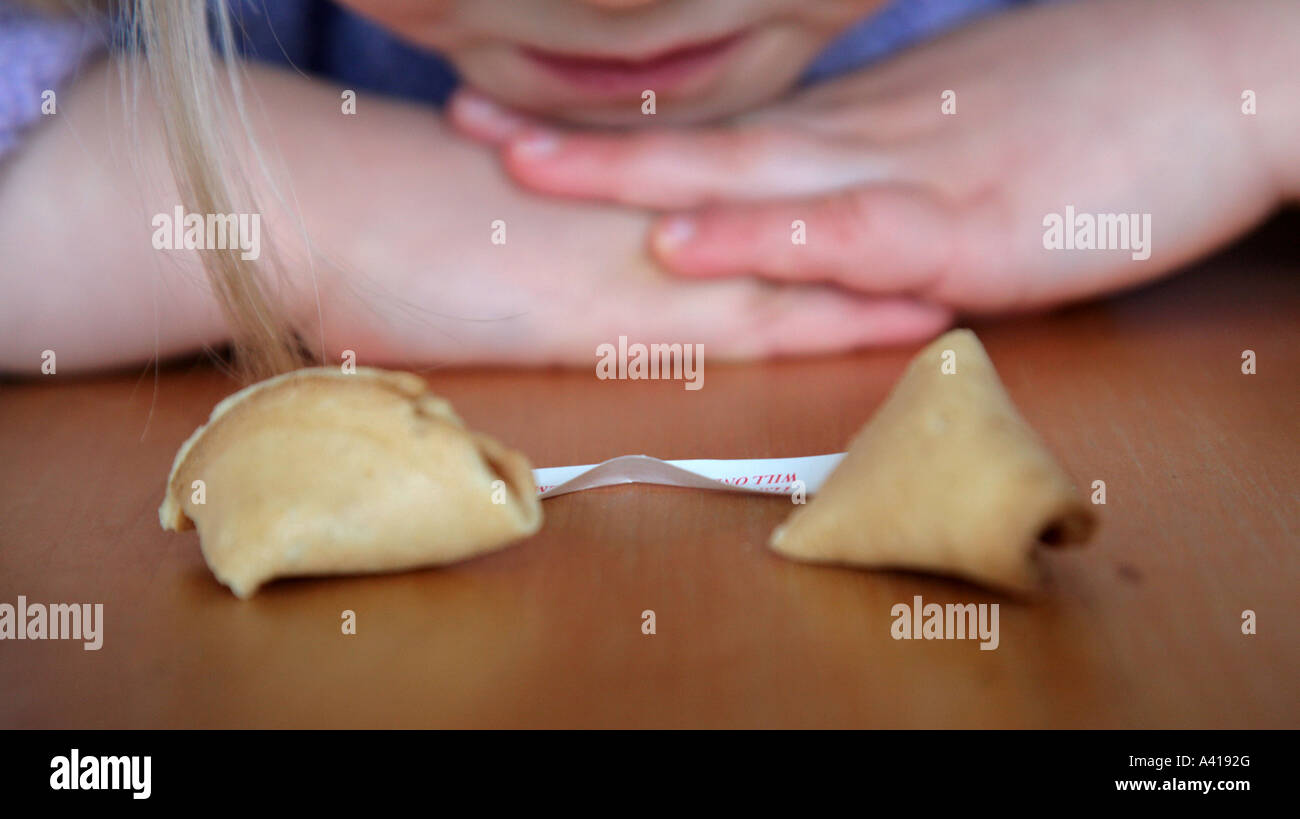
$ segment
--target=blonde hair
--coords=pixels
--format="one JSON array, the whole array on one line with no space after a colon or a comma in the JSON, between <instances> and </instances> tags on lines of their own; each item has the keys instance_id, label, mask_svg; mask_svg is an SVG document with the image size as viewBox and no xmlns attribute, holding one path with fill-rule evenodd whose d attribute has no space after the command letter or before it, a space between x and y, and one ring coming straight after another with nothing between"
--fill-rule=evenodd
<instances>
[{"instance_id":1,"label":"blonde hair","mask_svg":"<svg viewBox=\"0 0 1300 819\"><path fill-rule=\"evenodd\" d=\"M125 14L128 47L142 49L147 75L162 121L169 162L181 202L187 212L203 214L258 212L236 148L260 159L246 113L230 15L224 2L210 5L203 0L28 0L27 5L45 11L109 11L119 6ZM201 249L199 253L208 282L228 324L238 372L244 381L264 378L306 365L310 357L288 319L280 293L287 280L272 248L264 251L259 260L244 259L238 249ZM123 80L135 101L139 97L139 60L124 68ZM219 56L211 41L214 32L225 55L225 83L218 73ZM244 126L237 133L223 126L224 121L237 119ZM209 11L215 29L209 29Z\"/></svg>"}]
</instances>

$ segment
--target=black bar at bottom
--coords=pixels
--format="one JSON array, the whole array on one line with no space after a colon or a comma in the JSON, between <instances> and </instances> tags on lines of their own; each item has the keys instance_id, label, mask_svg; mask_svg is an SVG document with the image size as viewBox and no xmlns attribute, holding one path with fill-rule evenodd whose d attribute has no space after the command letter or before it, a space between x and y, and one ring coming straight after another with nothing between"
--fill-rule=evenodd
<instances>
[{"instance_id":1,"label":"black bar at bottom","mask_svg":"<svg viewBox=\"0 0 1300 819\"><path fill-rule=\"evenodd\" d=\"M0 796L8 806L27 798L48 806L148 808L153 805L246 808L287 799L296 807L386 806L395 798L410 798L436 812L498 806L509 800L526 805L587 804L620 814L627 805L678 810L703 801L725 806L794 798L815 812L849 797L857 810L872 810L878 796L915 798L917 807L976 805L989 799L1050 798L1071 805L1103 804L1182 807L1196 803L1219 809L1292 797L1296 776L1292 732L1170 731L562 732L287 731L7 731L0 746ZM1045 809L1052 803L1024 802L1025 809Z\"/></svg>"}]
</instances>

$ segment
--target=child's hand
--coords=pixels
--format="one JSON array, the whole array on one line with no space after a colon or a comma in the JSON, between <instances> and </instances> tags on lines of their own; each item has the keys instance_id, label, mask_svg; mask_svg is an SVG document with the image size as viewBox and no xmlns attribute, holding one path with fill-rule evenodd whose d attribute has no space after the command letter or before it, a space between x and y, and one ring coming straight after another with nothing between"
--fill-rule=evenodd
<instances>
[{"instance_id":1,"label":"child's hand","mask_svg":"<svg viewBox=\"0 0 1300 819\"><path fill-rule=\"evenodd\" d=\"M320 283L323 318L332 355L347 347L372 364L396 362L566 364L594 366L597 347L626 335L632 343L704 343L711 360L842 351L853 347L917 341L940 332L952 319L948 309L897 295L875 297L826 286L766 282L747 277L694 282L666 275L643 250L650 217L630 209L537 196L507 183L493 158L479 146L447 134L430 153L428 122L385 134L381 149L398 158L423 153L422 161L339 164L330 175L316 175L323 187L350 191L323 214L303 206L323 257L347 260L352 290L369 296L373 307L367 310L327 276ZM327 194L297 182L300 198L327 202ZM492 242L498 219L502 244Z\"/></svg>"},{"instance_id":2,"label":"child's hand","mask_svg":"<svg viewBox=\"0 0 1300 819\"><path fill-rule=\"evenodd\" d=\"M509 174L533 190L668 211L652 231L652 247L662 263L679 274L702 277L753 274L791 282L834 281L868 293L909 294L967 309L1005 309L1047 304L1109 290L1156 276L1244 231L1297 187L1297 101L1294 41L1300 40L1300 4L1276 2L1230 4L1120 1L1043 6L977 25L882 66L810 90L721 128L567 133L486 106L483 100L462 94L451 117L463 131L501 146ZM1069 206L1079 213L1151 214L1150 259L1136 260L1130 251L1054 252L1044 249L1044 218ZM1256 94L1258 115L1243 114L1244 90ZM806 223L806 245L791 241L794 220ZM955 92L956 114L940 112L946 90Z\"/></svg>"}]
</instances>

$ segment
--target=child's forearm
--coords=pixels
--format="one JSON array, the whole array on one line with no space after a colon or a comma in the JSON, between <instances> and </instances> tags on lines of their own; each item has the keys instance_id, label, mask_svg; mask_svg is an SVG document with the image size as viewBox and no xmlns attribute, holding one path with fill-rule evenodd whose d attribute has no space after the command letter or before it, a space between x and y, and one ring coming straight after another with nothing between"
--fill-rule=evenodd
<instances>
[{"instance_id":1,"label":"child's forearm","mask_svg":"<svg viewBox=\"0 0 1300 819\"><path fill-rule=\"evenodd\" d=\"M182 216L188 215L169 165L162 118L148 90L147 72L141 68L141 95L136 108L124 90L122 71L133 67L110 60L86 69L77 84L59 94L57 114L47 117L0 168L0 279L7 297L0 301L0 371L38 373L46 349L54 351L59 373L139 363L226 342L230 334L206 277L199 250L184 248ZM284 150L299 150L294 171L327 174L339 151L311 151L306 128L301 127L303 96L327 94L312 81L255 67L247 71L247 90L258 131L285 140ZM295 274L304 255L300 232L289 228L292 214L279 204L250 154L239 169L251 181L256 202L258 267L270 278L272 236ZM301 281L282 291L290 321L304 313ZM275 184L286 191L293 188L279 167ZM238 118L229 118L224 127L241 129Z\"/></svg>"},{"instance_id":2,"label":"child's forearm","mask_svg":"<svg viewBox=\"0 0 1300 819\"><path fill-rule=\"evenodd\" d=\"M205 289L195 252L160 253L151 247L151 215L171 209L179 200L172 186L154 110L142 109L138 144L129 142L120 77L109 61L85 70L79 83L59 95L57 114L48 117L0 167L0 277L5 295L0 301L0 370L29 373L40 372L43 350L54 350L58 372L147 360L157 352L164 355L223 339L223 324ZM136 164L152 184L142 184L133 171Z\"/></svg>"},{"instance_id":3,"label":"child's forearm","mask_svg":"<svg viewBox=\"0 0 1300 819\"><path fill-rule=\"evenodd\" d=\"M1271 172L1280 197L1291 202L1300 201L1300 49L1300 4L1286 0L1255 0L1251 3L1208 5L1203 8L1215 13L1207 15L1208 39L1211 51L1219 47L1220 74L1232 84L1224 90L1236 96L1237 114Z\"/></svg>"},{"instance_id":4,"label":"child's forearm","mask_svg":"<svg viewBox=\"0 0 1300 819\"><path fill-rule=\"evenodd\" d=\"M55 350L59 372L132 364L225 342L230 334L209 289L197 250L154 249L155 216L172 216L180 201L168 164L159 113L147 97L129 114L117 64L107 62L86 71L78 83L59 96L58 108L0 168L0 321L0 371L39 373L44 350ZM446 276L467 279L474 266L503 258L489 243L489 214L546 213L555 221L576 206L538 202L511 187L486 151L454 137L431 109L362 96L359 115L345 116L337 88L278 69L249 65L245 78L250 115L282 203L250 155L242 163L258 200L264 266L275 244L292 285L285 302L291 318L315 342L318 309L329 328L328 347L356 346L371 334L373 321L350 290L354 271L367 277L360 285L401 288L414 272L441 267ZM629 216L595 218L607 239L598 248L582 245L583 264L600 266L602 253L620 262L641 251L641 226ZM491 294L478 314L494 314ZM310 263L304 234L312 237Z\"/></svg>"}]
</instances>

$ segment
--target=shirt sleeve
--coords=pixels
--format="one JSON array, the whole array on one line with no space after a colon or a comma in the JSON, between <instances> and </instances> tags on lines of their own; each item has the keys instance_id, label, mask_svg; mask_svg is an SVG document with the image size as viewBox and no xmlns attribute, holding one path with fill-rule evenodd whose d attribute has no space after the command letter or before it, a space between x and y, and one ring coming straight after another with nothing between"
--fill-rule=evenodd
<instances>
[{"instance_id":1,"label":"shirt sleeve","mask_svg":"<svg viewBox=\"0 0 1300 819\"><path fill-rule=\"evenodd\" d=\"M86 60L106 48L106 27L91 18L68 16L50 16L20 6L12 0L0 0L0 161L19 144L23 131L43 117L44 92L57 90L71 78ZM57 113L57 95L53 107Z\"/></svg>"},{"instance_id":2,"label":"shirt sleeve","mask_svg":"<svg viewBox=\"0 0 1300 819\"><path fill-rule=\"evenodd\" d=\"M861 21L829 46L808 69L803 79L804 83L812 83L851 72L971 21L1009 8L1049 0L894 0L879 11Z\"/></svg>"}]
</instances>

